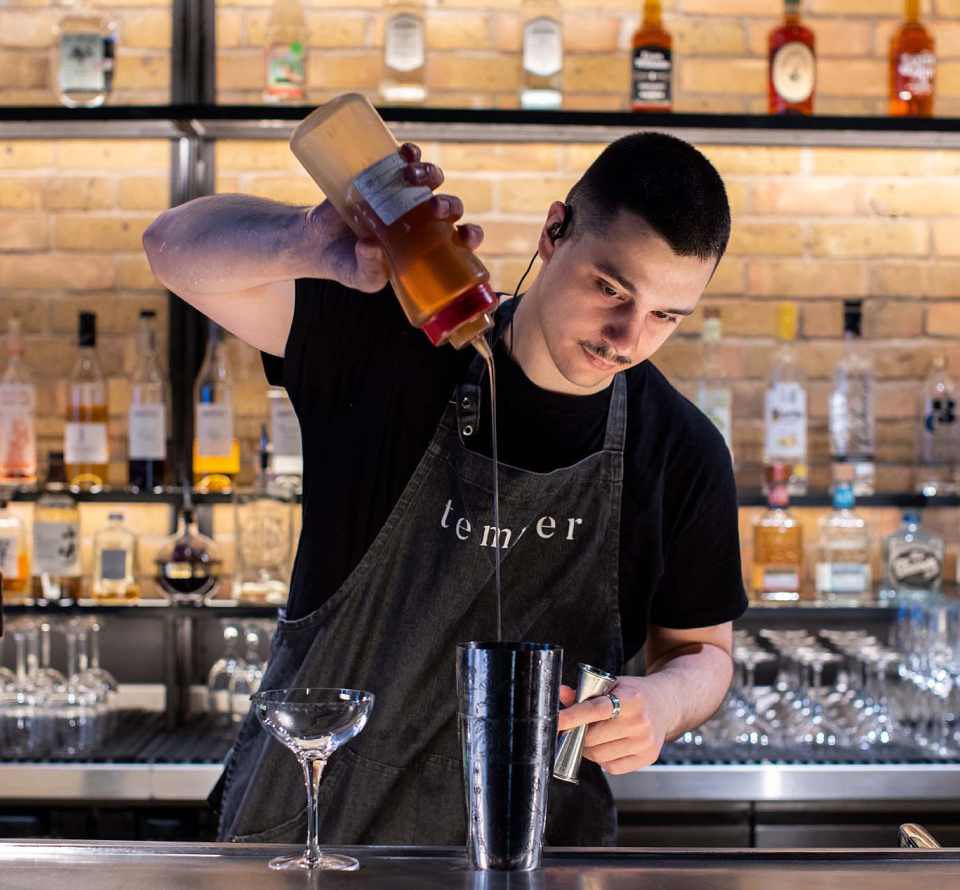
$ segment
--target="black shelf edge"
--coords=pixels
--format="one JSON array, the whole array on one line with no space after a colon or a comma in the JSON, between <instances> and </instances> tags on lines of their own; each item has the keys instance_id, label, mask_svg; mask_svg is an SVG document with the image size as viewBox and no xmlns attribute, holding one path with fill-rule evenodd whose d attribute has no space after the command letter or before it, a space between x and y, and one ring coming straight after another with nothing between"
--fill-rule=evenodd
<instances>
[{"instance_id":1,"label":"black shelf edge","mask_svg":"<svg viewBox=\"0 0 960 890\"><path fill-rule=\"evenodd\" d=\"M178 488L170 488L160 492L146 491L135 491L125 488L106 488L98 492L70 492L79 503L158 503L176 506L182 504L183 500L182 490ZM207 493L191 492L191 501L194 505L205 504L227 504L232 502L232 493ZM36 502L42 494L42 489L23 488L7 492L11 502ZM299 503L301 496L297 495L295 500Z\"/></svg>"},{"instance_id":2,"label":"black shelf edge","mask_svg":"<svg viewBox=\"0 0 960 890\"><path fill-rule=\"evenodd\" d=\"M143 601L127 604L100 604L83 599L79 602L35 601L13 604L3 603L4 618L24 614L74 615L94 612L101 614L133 617L137 616L204 617L275 617L279 607L275 605L222 600L215 605L189 606L172 606L163 601Z\"/></svg>"},{"instance_id":3,"label":"black shelf edge","mask_svg":"<svg viewBox=\"0 0 960 890\"><path fill-rule=\"evenodd\" d=\"M857 497L856 507L896 508L903 509L931 509L956 507L960 506L960 496L953 495L949 496L927 497L921 494L906 492L893 492ZM832 496L826 492L817 492L802 496L794 496L790 498L790 508L810 507L819 508L832 507ZM767 497L758 491L739 491L738 502L740 507L766 507Z\"/></svg>"}]
</instances>

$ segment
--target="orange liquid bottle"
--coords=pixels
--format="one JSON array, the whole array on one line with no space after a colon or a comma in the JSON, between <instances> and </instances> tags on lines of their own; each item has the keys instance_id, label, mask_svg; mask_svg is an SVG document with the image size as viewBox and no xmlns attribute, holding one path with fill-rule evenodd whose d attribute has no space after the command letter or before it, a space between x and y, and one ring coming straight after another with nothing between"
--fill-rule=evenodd
<instances>
[{"instance_id":1,"label":"orange liquid bottle","mask_svg":"<svg viewBox=\"0 0 960 890\"><path fill-rule=\"evenodd\" d=\"M645 0L642 23L633 36L632 43L633 50L631 76L631 111L668 112L672 111L672 37L662 26L661 0Z\"/></svg>"},{"instance_id":2,"label":"orange liquid bottle","mask_svg":"<svg viewBox=\"0 0 960 890\"><path fill-rule=\"evenodd\" d=\"M783 115L813 115L816 75L815 45L813 32L800 21L800 0L785 0L785 13L783 23L769 34L768 93L768 108L770 114Z\"/></svg>"},{"instance_id":3,"label":"orange liquid bottle","mask_svg":"<svg viewBox=\"0 0 960 890\"><path fill-rule=\"evenodd\" d=\"M293 153L358 237L376 237L386 254L389 279L410 323L424 331L435 346L448 342L458 348L478 340L491 326L497 298L489 283L489 273L473 252L463 244L452 223L434 217L427 203L432 194L428 188L410 185L402 175L405 163L398 153L399 145L369 101L360 94L345 94L315 109L295 130L289 142Z\"/></svg>"},{"instance_id":4,"label":"orange liquid bottle","mask_svg":"<svg viewBox=\"0 0 960 890\"><path fill-rule=\"evenodd\" d=\"M934 39L919 20L920 8L919 0L906 0L904 21L891 38L889 58L889 79L890 85L889 110L890 116L916 116L929 117L933 115L936 63Z\"/></svg>"}]
</instances>

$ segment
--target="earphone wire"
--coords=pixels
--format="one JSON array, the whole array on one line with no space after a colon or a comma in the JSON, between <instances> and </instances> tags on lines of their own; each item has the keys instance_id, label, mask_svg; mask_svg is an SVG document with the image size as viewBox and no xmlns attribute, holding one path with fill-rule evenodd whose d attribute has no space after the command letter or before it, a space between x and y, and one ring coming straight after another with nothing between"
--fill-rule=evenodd
<instances>
[{"instance_id":1,"label":"earphone wire","mask_svg":"<svg viewBox=\"0 0 960 890\"><path fill-rule=\"evenodd\" d=\"M530 271L539 254L538 252L535 252L530 261L526 270L517 284L513 295L513 299L517 299L521 287L523 283ZM513 323L515 310L511 315L509 324L510 340L508 354L512 360L513 354Z\"/></svg>"}]
</instances>

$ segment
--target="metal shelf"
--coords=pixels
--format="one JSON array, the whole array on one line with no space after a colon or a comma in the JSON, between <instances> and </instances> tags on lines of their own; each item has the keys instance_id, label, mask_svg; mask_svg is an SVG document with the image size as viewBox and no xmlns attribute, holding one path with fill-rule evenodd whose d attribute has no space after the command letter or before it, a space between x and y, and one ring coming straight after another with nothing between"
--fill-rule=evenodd
<instances>
[{"instance_id":1,"label":"metal shelf","mask_svg":"<svg viewBox=\"0 0 960 890\"><path fill-rule=\"evenodd\" d=\"M960 506L960 496L953 495L949 496L930 497L910 492L890 492L858 497L855 506L866 508L932 509L956 507ZM790 508L812 507L819 508L832 506L832 495L827 492L815 492L802 496L790 497ZM759 491L754 490L738 491L738 502L741 507L766 507L767 497Z\"/></svg>"}]
</instances>

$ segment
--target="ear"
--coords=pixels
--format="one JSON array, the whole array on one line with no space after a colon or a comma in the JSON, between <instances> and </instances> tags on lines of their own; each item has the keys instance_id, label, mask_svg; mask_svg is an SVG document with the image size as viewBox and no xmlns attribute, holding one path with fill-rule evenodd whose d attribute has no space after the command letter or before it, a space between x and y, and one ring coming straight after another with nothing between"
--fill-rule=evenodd
<instances>
[{"instance_id":1,"label":"ear","mask_svg":"<svg viewBox=\"0 0 960 890\"><path fill-rule=\"evenodd\" d=\"M551 235L551 230L560 225L564 218L564 203L560 201L555 201L550 206L546 220L540 234L538 246L538 253L542 262L549 262L558 246Z\"/></svg>"}]
</instances>

